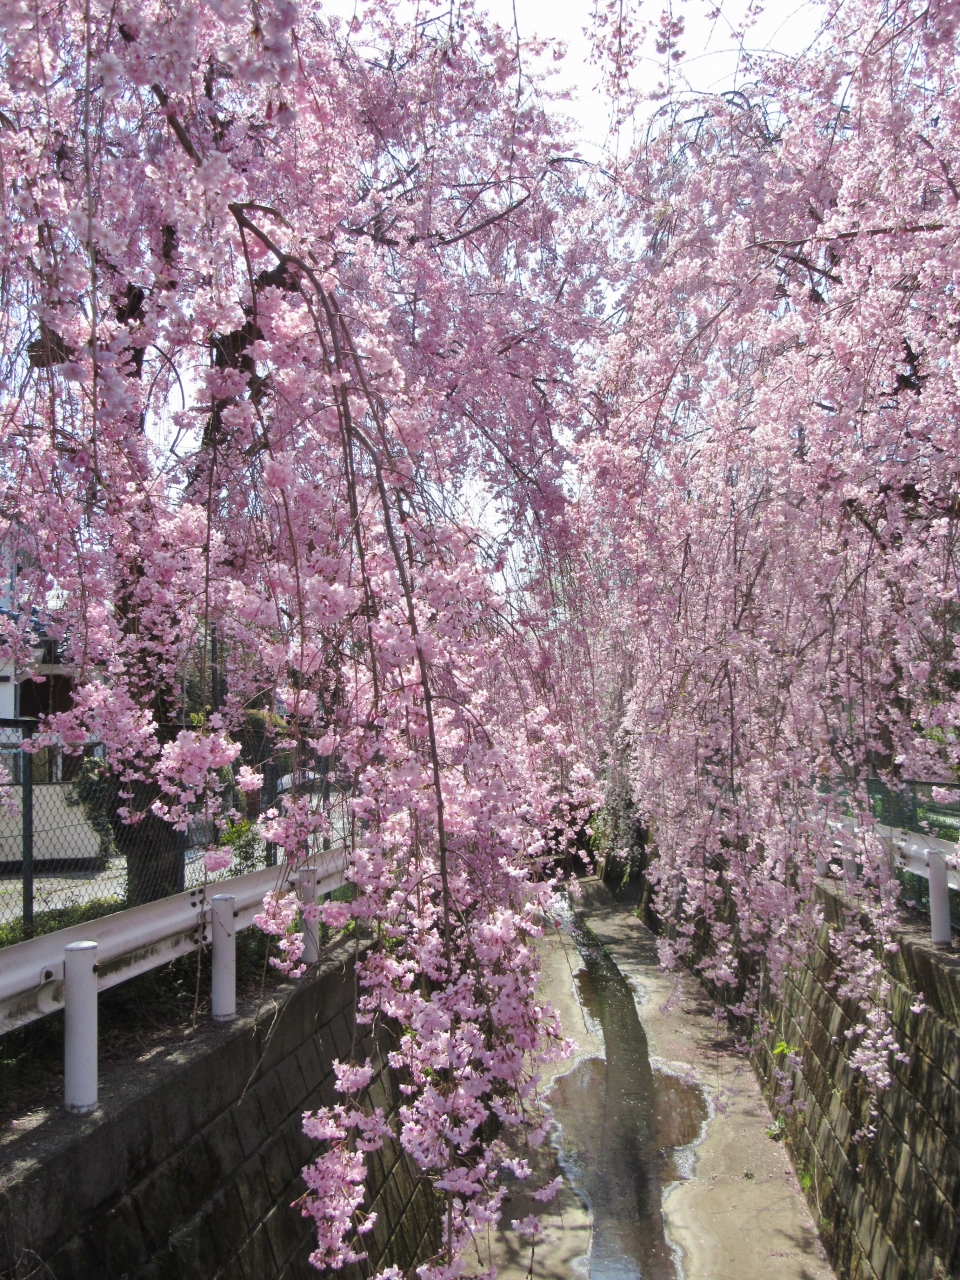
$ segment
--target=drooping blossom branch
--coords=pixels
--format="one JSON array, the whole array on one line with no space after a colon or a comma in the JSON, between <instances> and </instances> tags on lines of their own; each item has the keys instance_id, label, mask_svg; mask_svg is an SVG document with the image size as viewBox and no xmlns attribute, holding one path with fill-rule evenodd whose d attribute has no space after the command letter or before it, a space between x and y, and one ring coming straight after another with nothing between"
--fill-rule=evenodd
<instances>
[{"instance_id":1,"label":"drooping blossom branch","mask_svg":"<svg viewBox=\"0 0 960 1280\"><path fill-rule=\"evenodd\" d=\"M507 1146L490 1136L496 1116L522 1142L544 1139L538 1065L564 1047L556 1017L537 998L539 916L551 903L553 872L582 834L598 795L568 723L547 700L534 642L494 588L493 574L525 525L563 523L568 452L559 424L576 386L577 346L594 333L600 249L579 233L587 214L574 169L562 162L568 141L540 86L519 66L527 97L517 101L517 42L467 9L453 30L444 13L407 27L386 2L349 28L281 0L256 8L230 3L190 9L67 3L3 7L2 172L6 344L0 379L4 552L20 573L5 644L22 663L35 619L56 633L76 674L73 707L46 718L42 732L73 751L99 740L127 822L187 828L198 819L223 837L242 795L263 780L238 745L256 724L284 784L260 826L285 863L258 922L278 943L277 967L293 976L303 969L303 911L280 878L323 845L345 842L354 900L321 908L332 928L357 920L371 943L359 960L363 1017L397 1040L390 1053L407 1093L397 1136L447 1199L446 1232L431 1274L454 1275L473 1231L497 1217ZM314 1132L331 1144L308 1174L306 1209L318 1224L317 1265L342 1265L356 1250L363 1145L382 1138L350 1101ZM496 502L506 534L488 538L468 516L481 488ZM207 851L208 869L227 858L227 845Z\"/></svg>"}]
</instances>

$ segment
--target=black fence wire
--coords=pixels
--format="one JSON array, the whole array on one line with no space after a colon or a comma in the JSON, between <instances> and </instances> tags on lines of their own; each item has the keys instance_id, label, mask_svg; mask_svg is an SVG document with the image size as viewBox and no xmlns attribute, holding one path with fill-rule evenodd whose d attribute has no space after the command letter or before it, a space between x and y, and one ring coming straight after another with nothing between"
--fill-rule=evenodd
<instances>
[{"instance_id":1,"label":"black fence wire","mask_svg":"<svg viewBox=\"0 0 960 1280\"><path fill-rule=\"evenodd\" d=\"M223 831L198 819L183 833L150 811L151 783L134 783L133 796L121 795L121 784L107 768L102 747L92 742L75 754L56 746L24 751L34 729L34 721L0 718L0 947L189 889L212 879L228 878L277 863L277 848L264 840L257 821L295 783L298 791L316 790L318 802L328 807L330 787L316 774L294 773L291 754L276 751L271 736L258 732L238 735L242 750L235 765L248 764L264 776L260 792L244 793L237 788L228 798L238 815ZM234 858L230 868L212 875L205 870L203 854L215 845L230 845ZM136 823L125 822L121 808L144 814Z\"/></svg>"},{"instance_id":2,"label":"black fence wire","mask_svg":"<svg viewBox=\"0 0 960 1280\"><path fill-rule=\"evenodd\" d=\"M868 779L868 793L873 817L885 825L957 843L960 838L960 784L949 782L934 784L906 780L896 789L879 779ZM903 888L902 898L907 905L926 915L930 909L929 880L904 868L898 868L896 874ZM960 929L960 891L950 888L948 892L951 922L954 929Z\"/></svg>"}]
</instances>

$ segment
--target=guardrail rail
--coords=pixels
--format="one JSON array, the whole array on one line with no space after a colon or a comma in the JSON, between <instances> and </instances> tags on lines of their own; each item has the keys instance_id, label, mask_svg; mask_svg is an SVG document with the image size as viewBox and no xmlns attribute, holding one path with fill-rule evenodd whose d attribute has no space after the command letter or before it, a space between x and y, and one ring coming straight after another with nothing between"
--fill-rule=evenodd
<instances>
[{"instance_id":1,"label":"guardrail rail","mask_svg":"<svg viewBox=\"0 0 960 1280\"><path fill-rule=\"evenodd\" d=\"M211 944L213 1019L227 1022L236 1015L236 931L251 926L268 891L286 891L293 885L306 905L344 885L348 850L340 845L309 856L294 869L272 866L202 886L0 949L0 1035L65 1007L65 1104L70 1111L90 1112L97 1103L97 994L205 944ZM318 924L304 921L304 963L313 964L319 957Z\"/></svg>"},{"instance_id":2,"label":"guardrail rail","mask_svg":"<svg viewBox=\"0 0 960 1280\"><path fill-rule=\"evenodd\" d=\"M931 941L940 945L950 945L952 938L949 889L960 890L960 847L957 843L876 822L873 829L891 854L894 865L927 880L929 885ZM840 848L848 879L853 879L853 868L848 866L858 829L855 819L847 817L835 825L839 837L836 843Z\"/></svg>"}]
</instances>

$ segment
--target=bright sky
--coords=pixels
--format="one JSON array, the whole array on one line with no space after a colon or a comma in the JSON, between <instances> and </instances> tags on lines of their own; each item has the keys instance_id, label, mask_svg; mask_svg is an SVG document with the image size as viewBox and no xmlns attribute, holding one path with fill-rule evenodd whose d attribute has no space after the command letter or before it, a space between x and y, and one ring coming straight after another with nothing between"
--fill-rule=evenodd
<instances>
[{"instance_id":1,"label":"bright sky","mask_svg":"<svg viewBox=\"0 0 960 1280\"><path fill-rule=\"evenodd\" d=\"M800 52L815 34L817 5L811 0L772 0L765 12L753 13L753 23L743 43L734 37L752 11L761 7L753 0L672 0L673 15L685 20L685 34L679 45L686 54L678 73L694 90L715 91L731 88L746 77L745 52L768 49L787 54ZM579 120L586 142L601 145L606 137L608 120L605 104L596 90L597 69L588 65L589 47L584 32L593 6L591 0L486 0L485 8L502 26L513 27L515 18L522 38L534 35L562 40L569 50L555 83L571 93L571 114ZM642 7L653 23L670 0L648 0ZM651 88L659 78L659 69L650 58ZM719 9L720 17L710 20L708 12Z\"/></svg>"},{"instance_id":2,"label":"bright sky","mask_svg":"<svg viewBox=\"0 0 960 1280\"><path fill-rule=\"evenodd\" d=\"M679 46L687 53L678 74L696 91L717 91L731 88L750 76L746 69L744 53L766 49L788 54L800 52L814 37L818 26L818 0L768 0L765 12L759 0L666 0L624 0L640 7L655 24L661 10L670 5L675 16L685 19L686 33ZM569 112L579 123L585 143L602 146L607 134L608 119L606 105L596 89L597 69L588 65L589 47L584 31L589 22L594 0L477 0L478 8L485 8L496 21L509 30L516 25L522 38L536 36L564 41L568 51L553 84L571 94ZM349 17L362 0L325 0L326 10ZM734 35L752 14L752 25L742 44ZM651 88L660 74L651 57L650 68ZM720 17L710 20L708 12L719 9Z\"/></svg>"}]
</instances>

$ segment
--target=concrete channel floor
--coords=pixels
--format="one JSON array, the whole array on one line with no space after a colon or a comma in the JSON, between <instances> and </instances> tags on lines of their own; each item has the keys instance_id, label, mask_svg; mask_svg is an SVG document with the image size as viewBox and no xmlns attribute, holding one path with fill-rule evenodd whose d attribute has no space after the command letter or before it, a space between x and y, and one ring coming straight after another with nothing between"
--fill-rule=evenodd
<instances>
[{"instance_id":1,"label":"concrete channel floor","mask_svg":"<svg viewBox=\"0 0 960 1280\"><path fill-rule=\"evenodd\" d=\"M772 1119L749 1063L718 1032L710 1001L690 973L668 974L659 968L655 936L596 879L582 881L583 897L574 907L605 948L631 986L648 1043L652 1065L697 1081L709 1101L710 1117L694 1153L692 1176L667 1188L663 1203L664 1225L681 1280L831 1280L835 1275L827 1260L808 1207L783 1145L767 1135ZM567 1184L547 1213L519 1189L505 1204L504 1227L483 1250L497 1266L501 1280L585 1280L589 1273L590 1214ZM577 1058L558 1065L556 1074L564 1074L585 1057L603 1056L602 1036L580 1007L573 979L581 961L573 939L556 929L543 938L543 995L560 1011L565 1031L580 1044ZM545 1236L533 1255L508 1224L533 1212L539 1215ZM559 1173L555 1152L544 1148L535 1169L538 1182Z\"/></svg>"}]
</instances>

